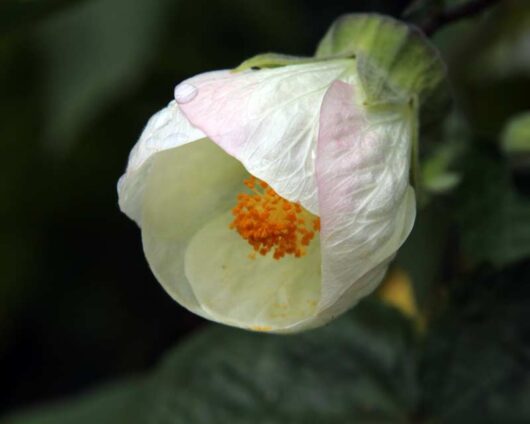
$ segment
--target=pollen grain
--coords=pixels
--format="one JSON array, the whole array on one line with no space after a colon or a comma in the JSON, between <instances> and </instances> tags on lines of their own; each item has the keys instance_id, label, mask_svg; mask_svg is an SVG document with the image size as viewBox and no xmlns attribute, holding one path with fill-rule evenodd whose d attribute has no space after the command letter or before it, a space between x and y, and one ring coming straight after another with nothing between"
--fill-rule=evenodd
<instances>
[{"instance_id":1,"label":"pollen grain","mask_svg":"<svg viewBox=\"0 0 530 424\"><path fill-rule=\"evenodd\" d=\"M265 255L272 251L274 259L280 259L287 255L292 255L296 257L304 256L307 247L320 229L320 218L307 211L298 203L291 202L281 197L265 182L258 179L252 175L243 182L248 189L247 193L238 193L236 206L231 210L234 218L229 227L235 230L252 246L253 250L248 256L252 259L256 258L256 254Z\"/></svg>"}]
</instances>

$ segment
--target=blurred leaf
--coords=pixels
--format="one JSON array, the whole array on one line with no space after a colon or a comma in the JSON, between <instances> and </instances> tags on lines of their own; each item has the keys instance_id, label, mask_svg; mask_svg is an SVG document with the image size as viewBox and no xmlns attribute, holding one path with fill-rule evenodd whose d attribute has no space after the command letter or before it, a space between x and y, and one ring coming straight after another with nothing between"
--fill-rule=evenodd
<instances>
[{"instance_id":1,"label":"blurred leaf","mask_svg":"<svg viewBox=\"0 0 530 424\"><path fill-rule=\"evenodd\" d=\"M451 112L439 126L425 130L419 135L422 141L421 150L421 157L417 198L420 208L427 205L439 195L446 194L453 190L460 183L461 175L456 166L468 148L471 137L467 122L457 108L453 108Z\"/></svg>"},{"instance_id":2,"label":"blurred leaf","mask_svg":"<svg viewBox=\"0 0 530 424\"><path fill-rule=\"evenodd\" d=\"M527 46L530 39L530 4L525 0L511 0L506 2L489 16L482 29L487 31L487 37L482 36L480 48L475 50L476 60L469 61L469 72L478 79L484 81L507 78L514 75L530 75L530 51Z\"/></svg>"},{"instance_id":3,"label":"blurred leaf","mask_svg":"<svg viewBox=\"0 0 530 424\"><path fill-rule=\"evenodd\" d=\"M142 409L144 384L140 379L124 380L120 383L107 385L92 393L88 393L77 399L74 398L68 402L64 402L44 407L36 412L29 411L6 419L5 424L15 424L19 423L30 424L102 424L137 423L136 418Z\"/></svg>"},{"instance_id":4,"label":"blurred leaf","mask_svg":"<svg viewBox=\"0 0 530 424\"><path fill-rule=\"evenodd\" d=\"M306 423L311 422L342 423L357 419L361 422L393 423L406 422L409 412L415 408L419 393L416 383L412 332L408 322L397 311L375 302L364 302L355 311L325 328L300 335L287 337L250 333L219 326L212 326L169 355L147 382L141 409L131 421L121 417L117 411L105 407L113 401L105 398L106 393L88 398L64 409L62 415L53 410L30 414L7 420L6 424L81 423L87 409L96 403L104 406L92 411L92 422L169 423ZM130 392L120 392L118 406L131 401ZM52 417L53 421L38 421L39 417Z\"/></svg>"},{"instance_id":5,"label":"blurred leaf","mask_svg":"<svg viewBox=\"0 0 530 424\"><path fill-rule=\"evenodd\" d=\"M466 173L458 194L458 218L462 241L462 249L473 263L488 262L498 266L503 266L530 256L530 199L522 196L513 189L510 179L510 174L506 164L502 162L490 152L476 149L469 153L466 160Z\"/></svg>"},{"instance_id":6,"label":"blurred leaf","mask_svg":"<svg viewBox=\"0 0 530 424\"><path fill-rule=\"evenodd\" d=\"M61 149L67 147L74 137L103 110L119 97L131 90L155 55L161 32L165 26L167 8L172 6L172 2L165 0L156 1L140 0L132 2L125 0L95 0L80 4L52 17L36 34L42 49L45 61L46 92L48 101L46 111L47 135L53 147Z\"/></svg>"},{"instance_id":7,"label":"blurred leaf","mask_svg":"<svg viewBox=\"0 0 530 424\"><path fill-rule=\"evenodd\" d=\"M461 150L461 146L449 143L445 143L437 148L432 154L423 161L420 175L421 177L421 187L430 193L435 194L445 193L456 187L460 181L460 175L449 169Z\"/></svg>"},{"instance_id":8,"label":"blurred leaf","mask_svg":"<svg viewBox=\"0 0 530 424\"><path fill-rule=\"evenodd\" d=\"M431 172L426 172L427 181L426 179L426 189L433 193L445 193L451 190L458 185L460 181L460 177L457 173L451 172L441 172L438 170L433 171L433 167L434 168L438 167L433 162L432 167L427 167L426 170ZM435 172L437 172L433 175L428 175Z\"/></svg>"},{"instance_id":9,"label":"blurred leaf","mask_svg":"<svg viewBox=\"0 0 530 424\"><path fill-rule=\"evenodd\" d=\"M530 417L530 405L527 401L530 394L530 324L526 317L530 299L530 285L519 283L530 278L530 263L506 273L477 278L473 283L462 285L443 314L435 321L421 346L416 345L409 322L395 310L373 300L364 301L354 311L325 328L290 337L250 333L219 326L212 326L169 354L158 368L146 380L138 380L128 388L126 384L91 394L72 403L45 408L6 419L4 424L62 424L127 422L132 424L153 423L309 423L402 423L419 422L458 423L462 422L511 423L527 422Z\"/></svg>"},{"instance_id":10,"label":"blurred leaf","mask_svg":"<svg viewBox=\"0 0 530 424\"><path fill-rule=\"evenodd\" d=\"M74 5L79 2L87 0L3 0L0 4L0 36L12 30L27 26L36 20L44 18L50 14L67 7Z\"/></svg>"},{"instance_id":11,"label":"blurred leaf","mask_svg":"<svg viewBox=\"0 0 530 424\"><path fill-rule=\"evenodd\" d=\"M343 423L357 418L365 421L400 422L405 420L409 411L414 407L418 393L415 384L414 354L411 350L412 337L408 323L396 312L379 304L362 304L351 314L326 328L292 337L252 334L220 327L214 328L197 337L184 348L171 354L153 378L149 414L157 423L189 422L198 423L224 422L228 423L269 422L305 423L310 422Z\"/></svg>"},{"instance_id":12,"label":"blurred leaf","mask_svg":"<svg viewBox=\"0 0 530 424\"><path fill-rule=\"evenodd\" d=\"M530 51L528 44L530 37L530 3L526 0L510 0L501 2L486 13L444 28L436 34L435 42L442 51L448 64L449 75L456 99L465 112L475 129L487 136L490 141L496 140L507 119L514 114L528 108L528 93L530 89Z\"/></svg>"},{"instance_id":13,"label":"blurred leaf","mask_svg":"<svg viewBox=\"0 0 530 424\"><path fill-rule=\"evenodd\" d=\"M526 111L511 118L504 130L502 136L502 148L507 154L530 153L530 111Z\"/></svg>"},{"instance_id":14,"label":"blurred leaf","mask_svg":"<svg viewBox=\"0 0 530 424\"><path fill-rule=\"evenodd\" d=\"M450 306L435 324L425 343L426 348L422 360L422 386L424 390L424 415L438 417L436 423L474 423L489 424L530 422L530 322L527 317L530 303L530 262L505 272L477 277L469 282L461 282Z\"/></svg>"},{"instance_id":15,"label":"blurred leaf","mask_svg":"<svg viewBox=\"0 0 530 424\"><path fill-rule=\"evenodd\" d=\"M415 224L410 235L399 251L395 263L408 273L412 281L416 298L420 311L426 311L430 305L430 298L433 285L442 281L442 260L449 232L449 213L441 202L433 202L425 208L418 210Z\"/></svg>"}]
</instances>

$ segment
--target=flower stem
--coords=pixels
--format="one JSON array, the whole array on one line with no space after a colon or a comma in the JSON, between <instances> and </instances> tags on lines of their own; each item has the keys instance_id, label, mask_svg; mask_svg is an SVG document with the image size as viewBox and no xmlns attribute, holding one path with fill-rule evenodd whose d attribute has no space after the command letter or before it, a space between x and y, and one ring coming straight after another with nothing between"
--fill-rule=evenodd
<instances>
[{"instance_id":1,"label":"flower stem","mask_svg":"<svg viewBox=\"0 0 530 424\"><path fill-rule=\"evenodd\" d=\"M440 29L447 24L449 24L459 20L471 17L478 14L494 4L500 3L500 0L474 0L464 4L450 8L435 14L427 18L427 20L419 26L427 36L431 36Z\"/></svg>"}]
</instances>

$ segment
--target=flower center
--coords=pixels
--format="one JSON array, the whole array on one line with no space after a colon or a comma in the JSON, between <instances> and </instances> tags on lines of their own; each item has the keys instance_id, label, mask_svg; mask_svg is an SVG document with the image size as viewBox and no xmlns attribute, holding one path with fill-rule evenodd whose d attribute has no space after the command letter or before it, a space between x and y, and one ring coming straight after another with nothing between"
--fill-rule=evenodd
<instances>
[{"instance_id":1,"label":"flower center","mask_svg":"<svg viewBox=\"0 0 530 424\"><path fill-rule=\"evenodd\" d=\"M320 218L307 211L298 203L293 203L281 197L266 183L252 176L243 181L251 193L240 193L237 197L238 203L232 210L234 218L229 227L237 231L253 248L250 258L256 258L256 252L266 256L272 250L274 259L280 259L286 255L303 256L306 252L306 248L314 237L316 232L320 230Z\"/></svg>"}]
</instances>

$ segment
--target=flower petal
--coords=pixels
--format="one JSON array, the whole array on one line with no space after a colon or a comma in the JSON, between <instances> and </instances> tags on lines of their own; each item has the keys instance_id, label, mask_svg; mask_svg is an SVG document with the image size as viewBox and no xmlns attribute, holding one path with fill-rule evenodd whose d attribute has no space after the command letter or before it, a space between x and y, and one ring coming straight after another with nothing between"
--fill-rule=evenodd
<instances>
[{"instance_id":1,"label":"flower petal","mask_svg":"<svg viewBox=\"0 0 530 424\"><path fill-rule=\"evenodd\" d=\"M316 238L307 249L307 254L299 258L285 257L280 260L273 259L272 255L262 256L258 254L254 259L248 257L254 250L237 232L228 227L233 218L230 210L213 219L197 232L189 244L185 257L185 272L200 305L214 320L231 325L259 331L284 331L302 321L314 317L320 294L321 275L320 270L320 246Z\"/></svg>"},{"instance_id":2,"label":"flower petal","mask_svg":"<svg viewBox=\"0 0 530 424\"><path fill-rule=\"evenodd\" d=\"M318 203L315 176L314 161L318 129L318 118L322 99L330 84L354 64L354 60L342 59L334 61L294 65L256 71L251 70L237 73L221 71L202 74L184 82L185 86L194 86L197 90L193 99L182 101L180 105L187 118L230 154L240 160L250 173L268 183L281 196L293 202L299 202L312 213L318 214Z\"/></svg>"},{"instance_id":3,"label":"flower petal","mask_svg":"<svg viewBox=\"0 0 530 424\"><path fill-rule=\"evenodd\" d=\"M319 306L321 313L339 314L374 289L383 277L387 265L410 232L415 218L415 192L409 184L411 142L413 135L412 114L407 105L391 110L368 112L362 107L360 97L351 85L337 80L327 92L323 101L320 119L320 130L317 150L316 167L321 224L322 271L323 275L321 302Z\"/></svg>"},{"instance_id":4,"label":"flower petal","mask_svg":"<svg viewBox=\"0 0 530 424\"><path fill-rule=\"evenodd\" d=\"M180 110L176 102L172 101L169 105L152 116L143 131L138 141L130 152L126 173L119 179L118 186L119 203L122 211L139 224L141 220L141 208L145 181L149 170L149 161L156 153L182 145L206 137L203 133L189 122Z\"/></svg>"},{"instance_id":5,"label":"flower petal","mask_svg":"<svg viewBox=\"0 0 530 424\"><path fill-rule=\"evenodd\" d=\"M221 212L229 209L234 203L237 193L241 188L243 179L248 175L240 163L209 140L205 139L179 147L160 152L152 160L151 170L145 183L144 204L142 215L142 238L144 251L150 266L157 279L171 296L183 306L200 315L212 319L197 300L192 286L185 275L185 253L188 245L197 231ZM209 248L225 249L225 246L217 245ZM204 257L205 265L209 259Z\"/></svg>"}]
</instances>

